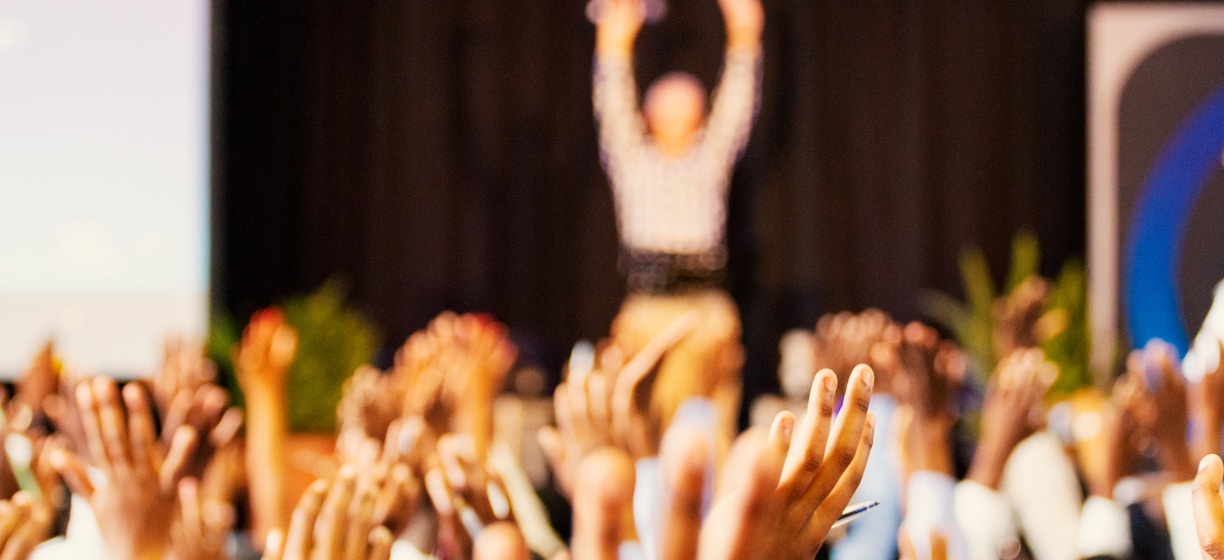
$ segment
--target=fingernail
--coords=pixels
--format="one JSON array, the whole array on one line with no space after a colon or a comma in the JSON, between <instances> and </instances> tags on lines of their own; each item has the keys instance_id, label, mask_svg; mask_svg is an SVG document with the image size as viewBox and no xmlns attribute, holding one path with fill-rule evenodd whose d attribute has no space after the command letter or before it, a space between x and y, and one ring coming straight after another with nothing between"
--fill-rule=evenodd
<instances>
[{"instance_id":1,"label":"fingernail","mask_svg":"<svg viewBox=\"0 0 1224 560\"><path fill-rule=\"evenodd\" d=\"M783 433L785 437L788 441L792 438L793 434L794 424L794 419L787 417L782 420L782 425Z\"/></svg>"},{"instance_id":2,"label":"fingernail","mask_svg":"<svg viewBox=\"0 0 1224 560\"><path fill-rule=\"evenodd\" d=\"M1202 458L1198 466L1198 471L1200 472L1206 469L1209 463L1209 459L1213 456L1211 455L1207 455Z\"/></svg>"},{"instance_id":3,"label":"fingernail","mask_svg":"<svg viewBox=\"0 0 1224 560\"><path fill-rule=\"evenodd\" d=\"M831 392L836 391L836 380L835 376L830 375L826 375L823 380L823 385L825 390Z\"/></svg>"},{"instance_id":4,"label":"fingernail","mask_svg":"<svg viewBox=\"0 0 1224 560\"><path fill-rule=\"evenodd\" d=\"M874 385L874 373L872 369L866 367L862 378L864 383L868 388L872 388Z\"/></svg>"}]
</instances>

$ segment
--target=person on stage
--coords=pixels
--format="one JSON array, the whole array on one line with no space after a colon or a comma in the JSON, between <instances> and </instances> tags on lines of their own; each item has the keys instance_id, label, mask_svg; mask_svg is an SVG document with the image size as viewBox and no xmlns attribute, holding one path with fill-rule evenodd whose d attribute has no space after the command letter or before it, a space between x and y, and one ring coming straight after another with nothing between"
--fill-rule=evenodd
<instances>
[{"instance_id":1,"label":"person on stage","mask_svg":"<svg viewBox=\"0 0 1224 560\"><path fill-rule=\"evenodd\" d=\"M722 288L727 255L725 240L727 193L731 173L747 142L758 106L761 77L763 10L760 0L718 0L727 32L724 69L707 111L706 93L699 79L682 71L664 74L647 89L639 110L633 63L633 46L647 13L641 0L602 0L597 11L593 95L602 159L614 196L621 246L621 268L627 278L629 294L612 326L612 335L632 353L679 317L694 310L701 316L696 329L663 360L651 396L651 412L662 428L667 426L680 402L695 394L713 399L720 413L720 427L728 442L735 432L740 395L741 329L736 305Z\"/></svg>"}]
</instances>

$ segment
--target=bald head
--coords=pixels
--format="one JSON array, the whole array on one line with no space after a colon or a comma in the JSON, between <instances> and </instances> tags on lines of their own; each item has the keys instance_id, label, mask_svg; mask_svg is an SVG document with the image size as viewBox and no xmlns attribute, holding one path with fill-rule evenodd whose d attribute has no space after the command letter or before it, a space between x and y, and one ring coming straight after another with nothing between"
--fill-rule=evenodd
<instances>
[{"instance_id":1,"label":"bald head","mask_svg":"<svg viewBox=\"0 0 1224 560\"><path fill-rule=\"evenodd\" d=\"M647 90L643 105L643 114L650 132L658 145L666 151L682 151L687 148L692 136L700 127L705 116L706 93L700 81L692 75L684 72L671 72L657 79Z\"/></svg>"}]
</instances>

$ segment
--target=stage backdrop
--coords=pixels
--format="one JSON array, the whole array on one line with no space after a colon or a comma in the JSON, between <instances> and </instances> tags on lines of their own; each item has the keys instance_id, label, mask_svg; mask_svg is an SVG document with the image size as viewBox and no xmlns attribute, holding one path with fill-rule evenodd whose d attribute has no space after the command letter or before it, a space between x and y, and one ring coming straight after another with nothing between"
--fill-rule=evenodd
<instances>
[{"instance_id":1,"label":"stage backdrop","mask_svg":"<svg viewBox=\"0 0 1224 560\"><path fill-rule=\"evenodd\" d=\"M219 303L242 315L289 293L307 291L337 273L350 280L355 301L381 325L389 343L396 343L445 308L493 311L553 372L574 340L603 335L623 296L612 202L598 158L589 93L594 30L583 15L584 0L484 0L349 2L320 0L216 1L218 68L214 288ZM1085 203L1084 77L1086 1L983 2L979 0L767 0L763 107L746 154L733 179L729 227L731 289L742 309L748 350L747 397L775 385L776 343L785 328L812 325L821 312L878 306L903 319L918 318L918 296L925 287L960 292L956 257L965 246L979 245L1002 278L1014 231L1031 226L1043 241L1043 270L1053 274L1068 255L1083 255ZM638 49L638 77L643 82L674 68L689 70L713 85L721 62L722 23L714 0L673 1L666 20L645 28Z\"/></svg>"},{"instance_id":2,"label":"stage backdrop","mask_svg":"<svg viewBox=\"0 0 1224 560\"><path fill-rule=\"evenodd\" d=\"M1141 346L1154 337L1164 339L1184 352L1208 311L1214 287L1224 276L1224 160L1224 4L1178 5L1124 4L1098 6L1091 12L1089 31L1090 109L1091 291L1093 308L1094 360L1099 366L1109 362L1116 347Z\"/></svg>"}]
</instances>

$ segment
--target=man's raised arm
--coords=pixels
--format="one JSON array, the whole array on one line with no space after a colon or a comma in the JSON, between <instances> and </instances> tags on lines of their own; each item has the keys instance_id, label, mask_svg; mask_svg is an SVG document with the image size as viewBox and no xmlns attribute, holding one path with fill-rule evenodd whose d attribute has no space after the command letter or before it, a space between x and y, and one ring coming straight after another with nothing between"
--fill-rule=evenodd
<instances>
[{"instance_id":1,"label":"man's raised arm","mask_svg":"<svg viewBox=\"0 0 1224 560\"><path fill-rule=\"evenodd\" d=\"M593 95L595 115L599 126L599 137L604 166L610 169L616 166L616 161L641 146L645 132L643 122L638 110L637 94L632 65L633 47L645 15L638 0L609 0L604 2L596 24L596 47L593 82Z\"/></svg>"},{"instance_id":2,"label":"man's raised arm","mask_svg":"<svg viewBox=\"0 0 1224 560\"><path fill-rule=\"evenodd\" d=\"M727 39L726 56L722 76L715 92L711 109L707 123L704 143L706 148L725 157L729 166L737 158L747 143L757 110L760 91L761 36L764 25L764 10L760 0L718 0L726 25Z\"/></svg>"}]
</instances>

